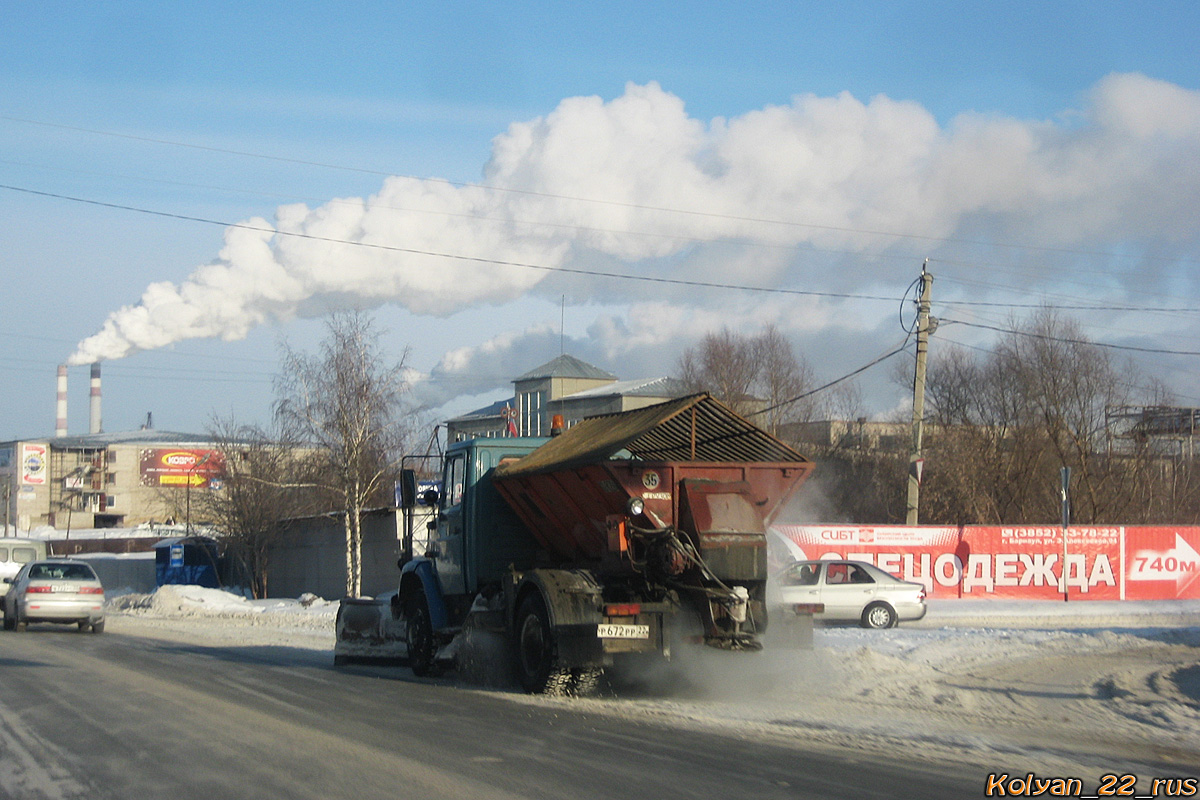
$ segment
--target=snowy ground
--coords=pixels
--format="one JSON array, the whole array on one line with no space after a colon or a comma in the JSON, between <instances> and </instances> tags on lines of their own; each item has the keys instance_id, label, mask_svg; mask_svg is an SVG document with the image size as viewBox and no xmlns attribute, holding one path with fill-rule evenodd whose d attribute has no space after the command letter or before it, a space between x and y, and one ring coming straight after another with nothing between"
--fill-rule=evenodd
<instances>
[{"instance_id":1,"label":"snowy ground","mask_svg":"<svg viewBox=\"0 0 1200 800\"><path fill-rule=\"evenodd\" d=\"M1200 774L1200 602L1069 602L944 601L932 603L926 620L883 632L850 627L817 628L812 650L787 647L779 626L762 654L731 654L702 649L687 660L687 669L639 689L620 688L589 699L528 697L504 688L516 702L559 705L592 712L724 730L734 735L806 742L858 751L867 758L876 751L945 763L949 760L1015 774L1076 775L1092 786L1106 772L1155 776ZM332 653L335 604L313 597L283 601L248 601L227 593L191 587L163 587L152 595L122 595L109 600L109 629L118 632L231 646L284 645Z\"/></svg>"}]
</instances>

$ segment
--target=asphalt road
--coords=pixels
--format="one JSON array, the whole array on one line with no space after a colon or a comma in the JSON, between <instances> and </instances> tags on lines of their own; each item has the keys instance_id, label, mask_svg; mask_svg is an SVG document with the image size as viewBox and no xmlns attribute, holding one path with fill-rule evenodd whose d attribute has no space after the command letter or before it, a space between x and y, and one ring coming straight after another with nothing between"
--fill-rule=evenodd
<instances>
[{"instance_id":1,"label":"asphalt road","mask_svg":"<svg viewBox=\"0 0 1200 800\"><path fill-rule=\"evenodd\" d=\"M564 703L532 704L517 696L461 688L446 680L419 681L404 668L367 666L333 669L328 653L281 647L213 647L112 632L82 635L69 628L36 625L26 632L0 632L0 797L24 800L60 799L199 800L386 798L507 798L753 798L959 798L981 795L980 775L904 762L903 753L882 754L877 758L761 741L591 713Z\"/></svg>"}]
</instances>

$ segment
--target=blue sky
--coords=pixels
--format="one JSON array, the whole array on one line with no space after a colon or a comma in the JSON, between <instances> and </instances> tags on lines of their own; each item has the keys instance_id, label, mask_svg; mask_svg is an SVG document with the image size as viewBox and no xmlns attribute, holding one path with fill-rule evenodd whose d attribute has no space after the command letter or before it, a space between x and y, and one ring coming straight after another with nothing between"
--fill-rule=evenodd
<instances>
[{"instance_id":1,"label":"blue sky","mask_svg":"<svg viewBox=\"0 0 1200 800\"><path fill-rule=\"evenodd\" d=\"M778 325L824 381L838 376L897 345L896 304L928 256L943 316L975 324L944 331L945 340L986 349L994 326L1029 303L1195 309L1200 248L1200 60L1195 57L1196 3L929 3L595 4L204 3L47 3L0 6L0 185L0 353L0 439L49 435L54 425L54 367L71 356L104 358L106 430L134 429L153 411L157 427L196 432L215 414L264 419L280 340L311 349L329 308L371 308L397 358L404 354L433 417L501 397L511 377L557 354L564 303L566 350L627 378L669 374L682 350L721 324L754 333L764 322ZM1098 310L1081 315L1085 333L1096 340L1154 349L1200 351L1196 313ZM505 262L848 295L842 298L677 288L501 266ZM1181 404L1200 405L1196 357L1142 353L1139 369L1171 386ZM884 415L904 402L903 392L879 369L861 381L866 411ZM270 240L218 224L251 221L372 247ZM71 431L86 431L87 370L71 368ZM400 252L407 249L484 259L484 264ZM90 341L109 322L124 335ZM995 309L952 305L970 299L995 301Z\"/></svg>"}]
</instances>

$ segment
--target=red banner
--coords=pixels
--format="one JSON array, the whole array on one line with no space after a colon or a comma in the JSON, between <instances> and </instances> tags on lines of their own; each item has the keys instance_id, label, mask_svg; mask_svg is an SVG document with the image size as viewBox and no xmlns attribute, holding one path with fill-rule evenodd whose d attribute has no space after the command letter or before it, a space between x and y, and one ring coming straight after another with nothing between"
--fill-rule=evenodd
<instances>
[{"instance_id":1,"label":"red banner","mask_svg":"<svg viewBox=\"0 0 1200 800\"><path fill-rule=\"evenodd\" d=\"M158 448L142 450L140 460L141 484L148 486L189 486L203 488L210 485L210 481L224 473L224 454L216 450L199 450Z\"/></svg>"},{"instance_id":2,"label":"red banner","mask_svg":"<svg viewBox=\"0 0 1200 800\"><path fill-rule=\"evenodd\" d=\"M950 527L782 525L771 529L780 537L774 541L792 558L846 558L869 562L904 579L922 583L932 598L1057 599L1065 593L1071 598L1100 600L1200 599L1200 527L1101 526L1068 528L1065 543L1062 528L1050 526L976 526Z\"/></svg>"}]
</instances>

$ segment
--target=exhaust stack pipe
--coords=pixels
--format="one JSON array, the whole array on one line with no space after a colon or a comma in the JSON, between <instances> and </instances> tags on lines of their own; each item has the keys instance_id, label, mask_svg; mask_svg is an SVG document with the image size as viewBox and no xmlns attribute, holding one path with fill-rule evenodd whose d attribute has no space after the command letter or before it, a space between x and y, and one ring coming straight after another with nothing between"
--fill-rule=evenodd
<instances>
[{"instance_id":1,"label":"exhaust stack pipe","mask_svg":"<svg viewBox=\"0 0 1200 800\"><path fill-rule=\"evenodd\" d=\"M57 392L55 437L64 437L68 435L67 411L67 365L59 365L57 369Z\"/></svg>"},{"instance_id":2,"label":"exhaust stack pipe","mask_svg":"<svg viewBox=\"0 0 1200 800\"><path fill-rule=\"evenodd\" d=\"M101 407L101 377L100 362L91 364L90 391L90 419L89 432L94 434L102 432Z\"/></svg>"}]
</instances>

